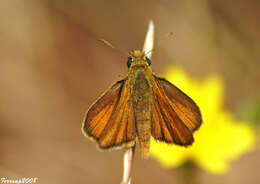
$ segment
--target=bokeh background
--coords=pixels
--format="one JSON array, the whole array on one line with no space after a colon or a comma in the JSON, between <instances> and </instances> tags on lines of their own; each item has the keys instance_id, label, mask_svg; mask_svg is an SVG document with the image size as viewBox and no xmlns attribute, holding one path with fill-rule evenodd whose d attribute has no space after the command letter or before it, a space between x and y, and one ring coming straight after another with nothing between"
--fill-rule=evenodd
<instances>
[{"instance_id":1,"label":"bokeh background","mask_svg":"<svg viewBox=\"0 0 260 184\"><path fill-rule=\"evenodd\" d=\"M11 179L27 177L38 177L38 183L48 184L85 183L89 184L120 183L122 172L122 161L123 151L101 152L97 151L95 144L83 137L80 129L83 115L91 103L120 76L124 76L127 71L125 53L132 49L138 49L142 47L149 19L153 19L155 24L155 49L152 61L153 71L162 75L170 67L181 67L190 75L202 80L212 74L220 75L225 84L225 108L234 113L238 119L247 119L256 124L259 120L260 64L260 34L260 5L258 0L236 1L213 0L183 1L152 0L148 1L126 0L117 1L93 0L64 1L58 0L14 0L0 2L0 163L0 177L6 177ZM260 183L260 150L257 145L253 151L245 154L239 159L233 162L228 173L221 175L215 175L199 170L199 183L224 184ZM164 169L153 159L143 160L136 153L132 176L132 183L182 183L178 169ZM97 41L100 37L110 41L118 50L112 49ZM173 32L172 36L163 41L163 34ZM254 124L257 135L260 133L258 126Z\"/></svg>"}]
</instances>

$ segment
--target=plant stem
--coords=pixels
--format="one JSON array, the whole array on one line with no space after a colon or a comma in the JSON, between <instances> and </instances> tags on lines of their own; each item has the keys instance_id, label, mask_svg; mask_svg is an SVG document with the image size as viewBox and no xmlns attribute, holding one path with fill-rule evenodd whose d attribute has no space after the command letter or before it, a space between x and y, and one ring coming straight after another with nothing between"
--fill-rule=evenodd
<instances>
[{"instance_id":1,"label":"plant stem","mask_svg":"<svg viewBox=\"0 0 260 184\"><path fill-rule=\"evenodd\" d=\"M131 174L131 170L133 163L135 150L135 146L134 146L130 148L125 151L124 156L123 164L124 164L123 176L122 179L121 184L130 184L131 182L131 177L130 179Z\"/></svg>"}]
</instances>

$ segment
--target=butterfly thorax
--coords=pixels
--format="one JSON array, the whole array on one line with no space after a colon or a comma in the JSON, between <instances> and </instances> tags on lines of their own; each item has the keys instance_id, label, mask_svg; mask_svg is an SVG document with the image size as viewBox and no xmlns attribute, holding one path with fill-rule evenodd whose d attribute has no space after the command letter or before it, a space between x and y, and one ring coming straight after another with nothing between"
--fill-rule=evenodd
<instances>
[{"instance_id":1,"label":"butterfly thorax","mask_svg":"<svg viewBox=\"0 0 260 184\"><path fill-rule=\"evenodd\" d=\"M147 62L140 60L133 62L129 71L129 79L131 91L131 97L132 99L135 116L135 120L137 132L138 139L140 144L141 154L143 157L147 157L149 153L150 140L151 132L151 112L152 90L152 84L151 86L152 73L151 69L147 64Z\"/></svg>"}]
</instances>

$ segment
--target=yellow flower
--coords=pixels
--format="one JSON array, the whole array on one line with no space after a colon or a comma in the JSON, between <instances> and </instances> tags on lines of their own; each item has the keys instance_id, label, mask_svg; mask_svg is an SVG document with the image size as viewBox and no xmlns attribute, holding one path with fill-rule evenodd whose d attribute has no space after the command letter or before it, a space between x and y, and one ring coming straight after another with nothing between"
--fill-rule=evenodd
<instances>
[{"instance_id":1,"label":"yellow flower","mask_svg":"<svg viewBox=\"0 0 260 184\"><path fill-rule=\"evenodd\" d=\"M236 159L244 153L250 151L253 147L255 143L255 133L247 122L237 122L231 113L223 109L223 84L221 80L218 76L211 76L203 82L199 82L188 77L186 73L179 69L171 69L166 76L167 79L181 89L193 99L197 103L201 110L203 122L199 130L194 135L195 141L191 147L186 148L174 145L169 145L152 140L151 145L151 156L160 162L163 167L170 168L179 166L187 161L192 161L202 168L214 174L221 174L227 172L231 161Z\"/></svg>"}]
</instances>

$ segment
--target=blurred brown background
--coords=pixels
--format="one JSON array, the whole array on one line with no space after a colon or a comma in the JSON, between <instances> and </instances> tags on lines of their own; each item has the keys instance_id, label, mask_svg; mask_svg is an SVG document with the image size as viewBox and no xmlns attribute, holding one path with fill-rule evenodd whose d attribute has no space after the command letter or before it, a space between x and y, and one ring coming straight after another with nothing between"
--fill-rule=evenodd
<instances>
[{"instance_id":1,"label":"blurred brown background","mask_svg":"<svg viewBox=\"0 0 260 184\"><path fill-rule=\"evenodd\" d=\"M178 1L139 1L135 0L107 1L80 0L76 1L46 0L39 1L31 0L0 1L0 148L0 177L14 178L31 177L38 177L38 183L50 184L67 183L93 183L97 184L108 183L120 183L122 172L122 151L100 152L96 150L95 144L84 138L80 131L82 117L90 104L121 75L125 75L127 71L125 55L102 44L96 40L102 38L110 41L116 47L124 51L128 51L134 48L142 48L144 38L149 20L153 19L155 23L155 50L152 62L153 70L161 75L169 66L181 66L193 76L201 79L213 73L220 75L226 83L225 107L236 113L242 104L258 99L260 90L260 62L260 39L259 35L260 27L260 3L256 0L241 1L208 0L190 1L186 0ZM260 148L248 154L232 164L232 171L222 176L214 176L205 172L201 172L201 183L221 184L260 183ZM141 160L137 153L133 170L132 183L179 183L179 177L177 171L162 169L155 160ZM162 41L162 36L168 32L173 32L173 36L166 40Z\"/></svg>"}]
</instances>

